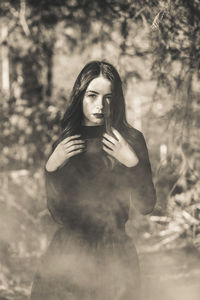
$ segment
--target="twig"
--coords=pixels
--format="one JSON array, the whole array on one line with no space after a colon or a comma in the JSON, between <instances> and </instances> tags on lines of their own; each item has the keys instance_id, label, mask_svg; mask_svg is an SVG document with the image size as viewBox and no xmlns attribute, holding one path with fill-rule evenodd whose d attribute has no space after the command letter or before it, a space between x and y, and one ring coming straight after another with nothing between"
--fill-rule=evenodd
<instances>
[{"instance_id":1,"label":"twig","mask_svg":"<svg viewBox=\"0 0 200 300\"><path fill-rule=\"evenodd\" d=\"M182 214L186 221L187 220L190 224L191 225L199 225L200 223L200 221L199 221L188 213L187 211L183 210Z\"/></svg>"},{"instance_id":2,"label":"twig","mask_svg":"<svg viewBox=\"0 0 200 300\"><path fill-rule=\"evenodd\" d=\"M166 216L152 216L151 215L150 220L154 222L158 222L169 223L171 220L171 218Z\"/></svg>"},{"instance_id":3,"label":"twig","mask_svg":"<svg viewBox=\"0 0 200 300\"><path fill-rule=\"evenodd\" d=\"M26 0L20 0L20 22L22 27L24 31L26 36L29 36L30 35L30 31L26 21L25 15L26 11Z\"/></svg>"},{"instance_id":4,"label":"twig","mask_svg":"<svg viewBox=\"0 0 200 300\"><path fill-rule=\"evenodd\" d=\"M177 233L164 239L160 242L153 246L153 250L155 251L160 249L160 248L169 244L177 239L181 236L182 232L178 233Z\"/></svg>"},{"instance_id":5,"label":"twig","mask_svg":"<svg viewBox=\"0 0 200 300\"><path fill-rule=\"evenodd\" d=\"M151 26L151 29L154 31L159 29L159 25L163 18L165 13L165 10L161 10L155 17Z\"/></svg>"}]
</instances>

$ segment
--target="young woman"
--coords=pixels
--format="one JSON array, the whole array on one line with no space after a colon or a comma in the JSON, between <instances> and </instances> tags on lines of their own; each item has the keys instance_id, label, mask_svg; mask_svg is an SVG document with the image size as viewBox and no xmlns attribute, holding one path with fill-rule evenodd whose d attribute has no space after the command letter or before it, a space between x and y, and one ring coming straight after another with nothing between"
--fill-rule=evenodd
<instances>
[{"instance_id":1,"label":"young woman","mask_svg":"<svg viewBox=\"0 0 200 300\"><path fill-rule=\"evenodd\" d=\"M60 226L42 259L34 281L30 300L55 300L74 299L111 300L115 299L138 300L140 287L138 259L134 245L126 233L125 226L128 219L130 202L143 214L149 214L153 209L156 198L147 148L142 133L132 127L127 123L125 113L125 104L120 76L116 70L111 64L101 61L92 61L85 66L78 76L72 91L70 104L65 112L62 122L62 134L54 146L45 168L47 197L48 208L52 216ZM107 126L110 121L111 127Z\"/></svg>"}]
</instances>

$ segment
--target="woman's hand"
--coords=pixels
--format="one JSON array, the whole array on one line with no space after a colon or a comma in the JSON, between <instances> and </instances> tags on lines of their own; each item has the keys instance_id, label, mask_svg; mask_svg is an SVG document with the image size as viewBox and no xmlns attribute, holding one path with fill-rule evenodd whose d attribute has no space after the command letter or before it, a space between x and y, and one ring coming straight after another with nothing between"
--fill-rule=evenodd
<instances>
[{"instance_id":1,"label":"woman's hand","mask_svg":"<svg viewBox=\"0 0 200 300\"><path fill-rule=\"evenodd\" d=\"M80 139L80 135L74 135L69 137L68 137L59 143L52 154L48 160L46 164L46 170L50 172L52 172L56 170L60 167L64 165L68 160L70 158L84 151L85 145L85 141Z\"/></svg>"},{"instance_id":2,"label":"woman's hand","mask_svg":"<svg viewBox=\"0 0 200 300\"><path fill-rule=\"evenodd\" d=\"M103 135L103 139L102 141L104 145L103 146L103 150L116 159L121 163L127 167L133 167L137 165L139 161L134 151L131 147L121 135L117 130L112 128L112 130L116 138L115 138L111 136L106 133Z\"/></svg>"}]
</instances>

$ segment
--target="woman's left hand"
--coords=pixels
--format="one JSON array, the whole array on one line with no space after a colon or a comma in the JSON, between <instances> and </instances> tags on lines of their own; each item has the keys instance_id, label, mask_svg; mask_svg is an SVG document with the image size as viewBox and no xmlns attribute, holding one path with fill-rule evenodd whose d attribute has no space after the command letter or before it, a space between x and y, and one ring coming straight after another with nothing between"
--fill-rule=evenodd
<instances>
[{"instance_id":1,"label":"woman's left hand","mask_svg":"<svg viewBox=\"0 0 200 300\"><path fill-rule=\"evenodd\" d=\"M126 141L122 136L116 129L112 128L112 130L116 138L115 138L111 136L106 133L103 136L103 141L102 139L103 145L103 150L110 155L116 159L121 163L127 167L133 167L137 165L139 161L137 156L132 148Z\"/></svg>"}]
</instances>

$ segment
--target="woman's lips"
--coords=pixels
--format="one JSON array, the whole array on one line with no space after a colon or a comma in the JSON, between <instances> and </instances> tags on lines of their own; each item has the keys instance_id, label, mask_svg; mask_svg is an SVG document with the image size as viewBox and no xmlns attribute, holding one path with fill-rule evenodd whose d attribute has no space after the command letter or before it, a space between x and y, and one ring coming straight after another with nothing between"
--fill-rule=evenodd
<instances>
[{"instance_id":1,"label":"woman's lips","mask_svg":"<svg viewBox=\"0 0 200 300\"><path fill-rule=\"evenodd\" d=\"M100 119L104 117L104 114L100 113L96 113L92 114L97 118Z\"/></svg>"}]
</instances>

